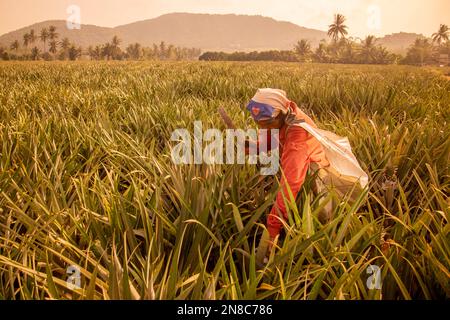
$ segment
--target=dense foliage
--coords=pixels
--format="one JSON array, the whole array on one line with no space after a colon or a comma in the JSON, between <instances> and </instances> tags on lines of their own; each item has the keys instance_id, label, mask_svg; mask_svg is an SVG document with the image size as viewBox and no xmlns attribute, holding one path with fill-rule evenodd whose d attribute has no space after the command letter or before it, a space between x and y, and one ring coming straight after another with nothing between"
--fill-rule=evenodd
<instances>
[{"instance_id":1,"label":"dense foliage","mask_svg":"<svg viewBox=\"0 0 450 320\"><path fill-rule=\"evenodd\" d=\"M276 63L128 62L22 63L2 62L0 66L0 298L7 299L266 299L433 299L450 297L449 216L450 82L440 75L422 68L391 66L300 65ZM237 125L243 128L255 126L243 107L259 87L280 87L324 128L348 137L362 166L370 174L370 190L355 207L341 201L330 224L321 225L316 217L320 207L312 195L309 175L295 204L290 202L289 219L267 265L259 265L256 258L258 242L278 187L275 177L262 177L254 165L174 165L170 158L171 134L175 128L187 128L192 132L194 120L202 120L204 128L225 128L215 110L220 106L225 107ZM376 265L381 269L382 290L369 290L366 284L369 265ZM81 271L81 290L67 287L67 268L73 264Z\"/></svg>"}]
</instances>

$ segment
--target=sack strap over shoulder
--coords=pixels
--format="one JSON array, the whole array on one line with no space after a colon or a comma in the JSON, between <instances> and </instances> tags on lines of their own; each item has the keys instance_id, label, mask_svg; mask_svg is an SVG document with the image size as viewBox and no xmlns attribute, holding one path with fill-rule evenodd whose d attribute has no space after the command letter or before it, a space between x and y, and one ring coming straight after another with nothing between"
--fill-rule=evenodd
<instances>
[{"instance_id":1,"label":"sack strap over shoulder","mask_svg":"<svg viewBox=\"0 0 450 320\"><path fill-rule=\"evenodd\" d=\"M301 127L301 124L307 122L303 119L298 119L296 118L296 114L292 112L290 108L289 108L284 120L284 121L287 126L287 130L285 131L288 131L290 127L295 126Z\"/></svg>"}]
</instances>

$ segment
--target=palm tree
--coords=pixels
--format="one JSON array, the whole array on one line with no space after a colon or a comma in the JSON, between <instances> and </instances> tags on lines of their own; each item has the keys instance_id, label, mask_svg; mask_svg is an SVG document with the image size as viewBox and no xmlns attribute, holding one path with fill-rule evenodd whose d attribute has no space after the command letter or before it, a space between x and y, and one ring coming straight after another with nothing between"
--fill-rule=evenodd
<instances>
[{"instance_id":1,"label":"palm tree","mask_svg":"<svg viewBox=\"0 0 450 320\"><path fill-rule=\"evenodd\" d=\"M176 57L176 53L174 45L170 44L167 49L167 59L170 60L174 60Z\"/></svg>"},{"instance_id":2,"label":"palm tree","mask_svg":"<svg viewBox=\"0 0 450 320\"><path fill-rule=\"evenodd\" d=\"M107 60L110 60L113 55L113 48L112 44L108 43L107 43L102 46L102 50L101 53L102 57L106 57Z\"/></svg>"},{"instance_id":3,"label":"palm tree","mask_svg":"<svg viewBox=\"0 0 450 320\"><path fill-rule=\"evenodd\" d=\"M365 63L372 63L375 58L375 53L376 49L375 44L376 40L375 36L371 35L368 35L362 43L361 52L361 56L363 59Z\"/></svg>"},{"instance_id":4,"label":"palm tree","mask_svg":"<svg viewBox=\"0 0 450 320\"><path fill-rule=\"evenodd\" d=\"M61 54L61 59L65 59L68 55L68 51L70 47L71 44L69 39L66 37L59 42L59 44L63 52Z\"/></svg>"},{"instance_id":5,"label":"palm tree","mask_svg":"<svg viewBox=\"0 0 450 320\"><path fill-rule=\"evenodd\" d=\"M35 33L34 29L31 29L29 33L29 44L34 44L37 38Z\"/></svg>"},{"instance_id":6,"label":"palm tree","mask_svg":"<svg viewBox=\"0 0 450 320\"><path fill-rule=\"evenodd\" d=\"M164 41L161 41L160 45L159 46L159 54L161 59L164 59L166 56L166 45Z\"/></svg>"},{"instance_id":7,"label":"palm tree","mask_svg":"<svg viewBox=\"0 0 450 320\"><path fill-rule=\"evenodd\" d=\"M25 33L23 36L23 43L26 48L27 48L30 41L30 37L29 33Z\"/></svg>"},{"instance_id":8,"label":"palm tree","mask_svg":"<svg viewBox=\"0 0 450 320\"><path fill-rule=\"evenodd\" d=\"M66 36L65 39L64 37L60 43L60 47L65 51L67 51L69 49L70 45L70 41Z\"/></svg>"},{"instance_id":9,"label":"palm tree","mask_svg":"<svg viewBox=\"0 0 450 320\"><path fill-rule=\"evenodd\" d=\"M303 39L299 41L298 41L294 48L294 51L303 59L307 57L311 54L311 46L308 40Z\"/></svg>"},{"instance_id":10,"label":"palm tree","mask_svg":"<svg viewBox=\"0 0 450 320\"><path fill-rule=\"evenodd\" d=\"M431 43L427 39L417 38L412 46L408 50L407 55L405 59L407 63L411 63L421 65L423 65L431 61L433 48Z\"/></svg>"},{"instance_id":11,"label":"palm tree","mask_svg":"<svg viewBox=\"0 0 450 320\"><path fill-rule=\"evenodd\" d=\"M15 40L15 41L11 43L10 48L11 50L15 50L16 52L16 54L18 50L20 45L18 40Z\"/></svg>"},{"instance_id":12,"label":"palm tree","mask_svg":"<svg viewBox=\"0 0 450 320\"><path fill-rule=\"evenodd\" d=\"M117 36L114 36L111 42L112 46L114 47L118 47L120 45L121 41Z\"/></svg>"},{"instance_id":13,"label":"palm tree","mask_svg":"<svg viewBox=\"0 0 450 320\"><path fill-rule=\"evenodd\" d=\"M56 31L56 27L52 25L51 25L48 30L49 39L51 40L55 40L57 39L59 35Z\"/></svg>"},{"instance_id":14,"label":"palm tree","mask_svg":"<svg viewBox=\"0 0 450 320\"><path fill-rule=\"evenodd\" d=\"M57 41L53 40L51 42L50 40L50 45L49 52L54 53L52 54L56 54L57 50Z\"/></svg>"},{"instance_id":15,"label":"palm tree","mask_svg":"<svg viewBox=\"0 0 450 320\"><path fill-rule=\"evenodd\" d=\"M345 37L348 33L347 29L348 27L343 23L347 20L346 19L343 15L339 14L335 15L334 23L330 25L329 24L328 36L332 37L332 39L336 42L338 41L340 36Z\"/></svg>"},{"instance_id":16,"label":"palm tree","mask_svg":"<svg viewBox=\"0 0 450 320\"><path fill-rule=\"evenodd\" d=\"M357 53L358 55L357 49L358 49L356 45L353 41L342 38L339 45L338 58L339 61L345 63L356 63L358 59L357 58Z\"/></svg>"},{"instance_id":17,"label":"palm tree","mask_svg":"<svg viewBox=\"0 0 450 320\"><path fill-rule=\"evenodd\" d=\"M75 60L80 57L82 52L82 48L81 47L77 48L72 44L69 49L68 52L70 61L71 60Z\"/></svg>"},{"instance_id":18,"label":"palm tree","mask_svg":"<svg viewBox=\"0 0 450 320\"><path fill-rule=\"evenodd\" d=\"M129 58L134 60L138 60L141 58L142 54L142 49L140 44L138 43L134 43L136 44L130 44L126 49L127 54Z\"/></svg>"},{"instance_id":19,"label":"palm tree","mask_svg":"<svg viewBox=\"0 0 450 320\"><path fill-rule=\"evenodd\" d=\"M88 53L91 58L91 60L100 60L102 57L102 50L101 46L98 45L94 47L90 46L88 49Z\"/></svg>"},{"instance_id":20,"label":"palm tree","mask_svg":"<svg viewBox=\"0 0 450 320\"><path fill-rule=\"evenodd\" d=\"M448 26L444 24L441 24L439 29L438 32L434 33L433 32L432 38L433 42L435 42L440 46L442 42L444 42L449 41L450 35L450 31Z\"/></svg>"},{"instance_id":21,"label":"palm tree","mask_svg":"<svg viewBox=\"0 0 450 320\"><path fill-rule=\"evenodd\" d=\"M30 43L32 44L36 41L37 37L35 31L34 33L34 29L31 29L29 34L30 36Z\"/></svg>"},{"instance_id":22,"label":"palm tree","mask_svg":"<svg viewBox=\"0 0 450 320\"><path fill-rule=\"evenodd\" d=\"M48 28L43 28L40 33L40 39L44 44L44 54L46 51L46 41L47 41L49 37L49 33L47 29Z\"/></svg>"},{"instance_id":23,"label":"palm tree","mask_svg":"<svg viewBox=\"0 0 450 320\"><path fill-rule=\"evenodd\" d=\"M119 46L122 41L116 36L114 36L111 41L111 43L107 43L105 46L106 55L109 59L110 56L113 60L117 59L120 59L122 54L122 51L121 51Z\"/></svg>"},{"instance_id":24,"label":"palm tree","mask_svg":"<svg viewBox=\"0 0 450 320\"><path fill-rule=\"evenodd\" d=\"M315 52L314 56L317 61L320 62L328 62L329 59L328 54L328 49L327 45L325 41L321 41Z\"/></svg>"},{"instance_id":25,"label":"palm tree","mask_svg":"<svg viewBox=\"0 0 450 320\"><path fill-rule=\"evenodd\" d=\"M378 46L375 51L374 62L378 64L386 64L393 63L395 60L395 56L388 51L385 47L379 46Z\"/></svg>"},{"instance_id":26,"label":"palm tree","mask_svg":"<svg viewBox=\"0 0 450 320\"><path fill-rule=\"evenodd\" d=\"M40 50L36 47L35 47L32 49L31 56L33 60L38 60L40 54Z\"/></svg>"},{"instance_id":27,"label":"palm tree","mask_svg":"<svg viewBox=\"0 0 450 320\"><path fill-rule=\"evenodd\" d=\"M152 53L152 58L158 58L159 56L159 48L157 44L153 43L153 49L151 55Z\"/></svg>"},{"instance_id":28,"label":"palm tree","mask_svg":"<svg viewBox=\"0 0 450 320\"><path fill-rule=\"evenodd\" d=\"M121 55L121 50L119 46L121 42L121 40L116 36L114 36L108 49L109 52L112 59L120 59Z\"/></svg>"}]
</instances>

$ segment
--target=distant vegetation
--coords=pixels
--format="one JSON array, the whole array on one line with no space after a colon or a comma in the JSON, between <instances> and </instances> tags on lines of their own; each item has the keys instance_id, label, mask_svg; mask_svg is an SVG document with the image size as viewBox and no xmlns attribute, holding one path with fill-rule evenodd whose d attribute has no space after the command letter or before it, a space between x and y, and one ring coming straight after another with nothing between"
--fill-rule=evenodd
<instances>
[{"instance_id":1,"label":"distant vegetation","mask_svg":"<svg viewBox=\"0 0 450 320\"><path fill-rule=\"evenodd\" d=\"M119 62L107 63L90 62L66 64L0 63L0 299L90 299L212 299L357 300L450 299L449 189L450 120L450 83L440 75L421 68L393 65L386 66L274 63L268 68L267 63L199 62ZM238 128L256 127L242 107L259 87L281 87L311 115L320 127L348 137L358 161L369 176L369 189L360 206L352 206L344 200L336 202L332 221L324 225L316 218L322 206L313 196L312 183L305 183L296 201L286 199L289 217L266 265L259 265L257 245L265 228L265 221L279 186L277 176L262 177L255 165L176 165L171 160L171 150L177 144L170 138L177 127L193 130L194 121L201 120L205 130L216 128L226 130L215 110L224 104ZM77 266L81 274L80 290L67 285L69 266ZM370 288L369 265L379 267L380 290Z\"/></svg>"},{"instance_id":2,"label":"distant vegetation","mask_svg":"<svg viewBox=\"0 0 450 320\"><path fill-rule=\"evenodd\" d=\"M199 59L209 61L271 61L336 63L359 64L410 64L414 65L437 64L448 64L448 56L450 53L450 44L449 40L450 34L448 26L442 24L438 31L432 35L432 41L425 38L418 38L408 49L406 56L392 53L384 46L377 44L376 36L370 35L363 40L359 39L347 38L348 28L345 24L345 16L337 14L333 23L329 26L328 35L331 39L330 43L323 41L313 50L309 41L304 39L298 41L292 51L277 51L277 50L258 52L254 51L249 53L241 52L228 53L222 52L206 52L201 55Z\"/></svg>"},{"instance_id":3,"label":"distant vegetation","mask_svg":"<svg viewBox=\"0 0 450 320\"><path fill-rule=\"evenodd\" d=\"M101 45L91 46L84 48L70 41L67 37L60 39L55 26L44 27L37 35L34 30L25 33L21 40L17 39L12 42L8 48L0 47L0 59L7 60L77 60L82 57L93 60L189 60L222 61L274 61L297 62L341 63L352 64L410 64L414 65L449 64L448 57L450 53L450 32L447 25L441 24L439 30L432 35L431 39L419 38L409 47L405 56L391 52L385 47L378 43L376 36L370 35L363 39L348 37L348 28L345 23L346 19L343 15L337 14L328 30L329 42L322 40L316 48L312 48L310 41L303 39L297 42L292 50L280 50L227 53L223 52L206 52L201 55L201 49L178 47L163 41L146 48L137 42L129 45L123 50L120 45L122 41L115 35L111 41ZM36 42L41 42L43 46L43 51L37 47Z\"/></svg>"},{"instance_id":4,"label":"distant vegetation","mask_svg":"<svg viewBox=\"0 0 450 320\"><path fill-rule=\"evenodd\" d=\"M102 45L90 46L86 49L72 42L66 37L58 41L59 35L56 31L55 25L48 28L43 28L38 35L33 30L23 35L22 43L18 40L13 41L8 49L0 46L0 59L5 60L77 60L83 56L92 60L190 60L197 59L201 53L201 50L197 48L191 48L177 47L171 44L167 44L163 41L150 47L144 47L138 43L128 45L124 51L120 46L121 40L115 35L111 41ZM38 41L43 42L43 52L35 45Z\"/></svg>"},{"instance_id":5,"label":"distant vegetation","mask_svg":"<svg viewBox=\"0 0 450 320\"><path fill-rule=\"evenodd\" d=\"M206 52L200 56L199 60L220 61L283 61L333 63L346 63L351 64L355 63L362 64L389 64L398 63L404 59L401 55L391 53L385 48L376 44L375 36L368 36L362 43L358 43L349 39L343 38L337 41L331 43L321 42L317 48L313 50L309 42L303 39L299 41L291 51L279 51L275 50L269 51L244 53L246 52L225 53L223 52Z\"/></svg>"},{"instance_id":6,"label":"distant vegetation","mask_svg":"<svg viewBox=\"0 0 450 320\"><path fill-rule=\"evenodd\" d=\"M159 45L154 43L152 47L144 47L139 43L130 44L124 52L119 48L120 40L115 36L110 43L93 47L89 47L87 52L92 60L172 60L196 60L201 53L201 50L197 48L190 48L176 47L171 44L166 44L163 40Z\"/></svg>"}]
</instances>

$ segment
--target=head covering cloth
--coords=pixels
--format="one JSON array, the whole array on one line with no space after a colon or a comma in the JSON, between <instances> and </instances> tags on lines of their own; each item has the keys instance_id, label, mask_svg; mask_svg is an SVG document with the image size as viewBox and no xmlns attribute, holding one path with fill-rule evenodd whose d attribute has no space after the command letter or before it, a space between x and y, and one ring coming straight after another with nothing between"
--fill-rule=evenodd
<instances>
[{"instance_id":1,"label":"head covering cloth","mask_svg":"<svg viewBox=\"0 0 450 320\"><path fill-rule=\"evenodd\" d=\"M286 92L280 89L262 88L257 90L256 94L253 97L250 102L247 106L247 108L251 113L254 119L258 121L264 118L273 118L277 117L281 113L285 114L288 112L288 108L290 100L287 97Z\"/></svg>"}]
</instances>

